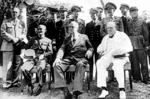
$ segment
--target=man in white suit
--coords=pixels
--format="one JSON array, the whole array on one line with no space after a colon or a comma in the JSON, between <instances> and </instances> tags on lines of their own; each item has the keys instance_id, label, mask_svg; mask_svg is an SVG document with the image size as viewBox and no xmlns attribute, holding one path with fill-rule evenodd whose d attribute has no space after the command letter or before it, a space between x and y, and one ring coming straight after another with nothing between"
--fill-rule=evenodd
<instances>
[{"instance_id":1,"label":"man in white suit","mask_svg":"<svg viewBox=\"0 0 150 99\"><path fill-rule=\"evenodd\" d=\"M106 75L107 71L106 70L108 66L109 68L110 63L113 63L113 67L114 73L119 85L120 95L120 99L126 99L126 95L124 85L124 71L123 67L125 63L129 61L127 55L127 53L133 50L131 42L129 38L124 32L120 32L116 30L116 24L113 22L109 22L107 25L107 30L108 34L103 38L102 43L98 46L97 51L101 56L101 57L97 62L97 87L102 88L102 91L100 95L99 94L99 98L104 98L110 93L107 91L106 84Z\"/></svg>"}]
</instances>

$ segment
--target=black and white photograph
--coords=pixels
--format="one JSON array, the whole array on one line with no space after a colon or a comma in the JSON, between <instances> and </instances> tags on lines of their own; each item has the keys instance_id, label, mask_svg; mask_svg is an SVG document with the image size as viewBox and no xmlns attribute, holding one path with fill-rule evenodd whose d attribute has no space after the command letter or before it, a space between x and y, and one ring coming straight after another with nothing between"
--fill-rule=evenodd
<instances>
[{"instance_id":1,"label":"black and white photograph","mask_svg":"<svg viewBox=\"0 0 150 99\"><path fill-rule=\"evenodd\" d=\"M0 0L0 99L150 99L150 5L148 0Z\"/></svg>"}]
</instances>

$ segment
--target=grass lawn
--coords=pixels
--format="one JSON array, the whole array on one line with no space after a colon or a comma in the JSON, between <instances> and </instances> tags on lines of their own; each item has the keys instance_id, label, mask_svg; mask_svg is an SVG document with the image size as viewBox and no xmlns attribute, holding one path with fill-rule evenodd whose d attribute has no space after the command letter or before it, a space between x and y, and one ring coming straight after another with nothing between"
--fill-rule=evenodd
<instances>
[{"instance_id":1,"label":"grass lawn","mask_svg":"<svg viewBox=\"0 0 150 99\"><path fill-rule=\"evenodd\" d=\"M28 96L27 92L27 88L25 88L23 94L21 94L20 89L21 88L17 88L13 87L15 88L6 89L2 89L2 85L0 80L0 99L63 99L63 93L59 90L57 90L53 89L53 83L52 85L52 89L50 93L49 94L47 85L43 86L43 89L41 94L40 95L35 97L36 96ZM133 83L133 89L134 90L130 91L128 80L126 83L126 89L127 99L150 99L150 86L142 83ZM87 84L84 84L84 94L82 95L82 99L97 99L99 94L100 94L100 90L96 87L96 81L92 81L91 84L91 91L88 95L87 90ZM119 99L119 91L117 86L118 86L117 82L113 82L109 84L108 85L108 89L110 94L108 95L106 99ZM71 83L69 86L70 91L72 92L73 85Z\"/></svg>"}]
</instances>

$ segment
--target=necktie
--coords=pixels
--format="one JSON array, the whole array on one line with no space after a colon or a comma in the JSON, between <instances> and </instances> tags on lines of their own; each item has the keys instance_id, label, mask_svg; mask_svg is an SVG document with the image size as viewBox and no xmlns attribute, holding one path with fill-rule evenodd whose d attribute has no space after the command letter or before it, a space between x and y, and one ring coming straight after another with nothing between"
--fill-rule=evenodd
<instances>
[{"instance_id":1,"label":"necktie","mask_svg":"<svg viewBox=\"0 0 150 99\"><path fill-rule=\"evenodd\" d=\"M72 35L72 44L73 46L76 40Z\"/></svg>"}]
</instances>

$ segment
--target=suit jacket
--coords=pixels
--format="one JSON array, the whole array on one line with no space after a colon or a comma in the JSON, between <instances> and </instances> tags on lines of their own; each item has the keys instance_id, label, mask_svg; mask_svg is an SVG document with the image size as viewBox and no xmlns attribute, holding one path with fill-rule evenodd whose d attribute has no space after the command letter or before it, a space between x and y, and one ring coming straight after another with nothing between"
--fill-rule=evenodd
<instances>
[{"instance_id":1,"label":"suit jacket","mask_svg":"<svg viewBox=\"0 0 150 99\"><path fill-rule=\"evenodd\" d=\"M147 21L147 26L149 34L149 46L150 44L150 20L148 23Z\"/></svg>"},{"instance_id":2,"label":"suit jacket","mask_svg":"<svg viewBox=\"0 0 150 99\"><path fill-rule=\"evenodd\" d=\"M27 36L28 40L30 37L34 37L37 36L37 33L35 32L35 28L37 28L39 24L35 22L33 22L29 24L27 32Z\"/></svg>"},{"instance_id":3,"label":"suit jacket","mask_svg":"<svg viewBox=\"0 0 150 99\"><path fill-rule=\"evenodd\" d=\"M56 22L56 44L58 49L62 44L65 36L65 31L63 27L63 23L65 23L61 20L60 20Z\"/></svg>"},{"instance_id":4,"label":"suit jacket","mask_svg":"<svg viewBox=\"0 0 150 99\"><path fill-rule=\"evenodd\" d=\"M71 37L72 36L70 36L66 38L65 39L60 49L61 50L64 52L63 58L73 58L78 61L81 59L85 59L85 55L88 50L90 50L93 54L93 50L94 50L88 38L85 34L78 34L78 38L76 40L74 44L72 44ZM58 53L58 55L62 54L60 50Z\"/></svg>"},{"instance_id":5,"label":"suit jacket","mask_svg":"<svg viewBox=\"0 0 150 99\"><path fill-rule=\"evenodd\" d=\"M100 34L101 26L101 24L92 23L94 22L92 21L86 24L85 33L88 37L90 41L93 46L93 47L97 49L98 46L101 42L102 38Z\"/></svg>"},{"instance_id":6,"label":"suit jacket","mask_svg":"<svg viewBox=\"0 0 150 99\"><path fill-rule=\"evenodd\" d=\"M49 37L47 38L54 40L52 39L56 39L56 25L54 20L50 20L46 23L45 24L45 25L47 29L47 31L45 35L47 36L45 37Z\"/></svg>"},{"instance_id":7,"label":"suit jacket","mask_svg":"<svg viewBox=\"0 0 150 99\"><path fill-rule=\"evenodd\" d=\"M123 23L124 31L128 36L128 34L129 32L127 24L128 24L128 22L132 19L130 17L126 17L122 16L121 18Z\"/></svg>"},{"instance_id":8,"label":"suit jacket","mask_svg":"<svg viewBox=\"0 0 150 99\"><path fill-rule=\"evenodd\" d=\"M13 51L14 47L13 44L13 40L16 38L21 38L19 37L24 36L25 38L26 34L25 26L24 22L23 22L18 19L17 20L16 24L14 23L12 19L7 19L9 20L4 20L1 27L1 35L3 39L3 41L1 47L1 51Z\"/></svg>"},{"instance_id":9,"label":"suit jacket","mask_svg":"<svg viewBox=\"0 0 150 99\"><path fill-rule=\"evenodd\" d=\"M129 30L129 34L128 35L130 38L134 49L142 49L147 46L148 46L149 35L148 32L147 25L145 21L137 18L138 19L134 19L133 21L133 19L129 21L127 27L128 25Z\"/></svg>"},{"instance_id":10,"label":"suit jacket","mask_svg":"<svg viewBox=\"0 0 150 99\"><path fill-rule=\"evenodd\" d=\"M102 26L101 35L102 37L106 35L107 35L107 23L112 21L116 23L116 29L119 31L124 32L124 29L122 19L120 17L114 16L113 19L109 17L107 17L103 19L102 20Z\"/></svg>"}]
</instances>

